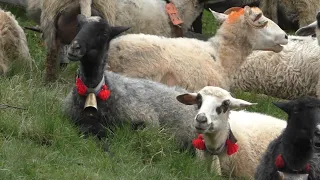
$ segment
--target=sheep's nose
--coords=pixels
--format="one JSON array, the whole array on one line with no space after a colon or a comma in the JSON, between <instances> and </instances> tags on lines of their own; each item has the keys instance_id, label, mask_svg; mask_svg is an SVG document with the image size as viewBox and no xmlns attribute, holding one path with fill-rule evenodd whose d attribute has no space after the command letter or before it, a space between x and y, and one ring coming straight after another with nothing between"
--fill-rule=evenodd
<instances>
[{"instance_id":1,"label":"sheep's nose","mask_svg":"<svg viewBox=\"0 0 320 180\"><path fill-rule=\"evenodd\" d=\"M288 35L286 33L285 35L285 39L288 39Z\"/></svg>"},{"instance_id":2,"label":"sheep's nose","mask_svg":"<svg viewBox=\"0 0 320 180\"><path fill-rule=\"evenodd\" d=\"M206 113L199 113L196 117L196 121L200 123L204 123L207 122L207 118L205 114Z\"/></svg>"}]
</instances>

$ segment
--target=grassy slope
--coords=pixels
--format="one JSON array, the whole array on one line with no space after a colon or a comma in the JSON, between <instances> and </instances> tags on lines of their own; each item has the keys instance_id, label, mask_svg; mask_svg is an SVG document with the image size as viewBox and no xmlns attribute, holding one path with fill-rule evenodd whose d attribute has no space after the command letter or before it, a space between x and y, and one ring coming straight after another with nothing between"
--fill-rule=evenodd
<instances>
[{"instance_id":1,"label":"grassy slope","mask_svg":"<svg viewBox=\"0 0 320 180\"><path fill-rule=\"evenodd\" d=\"M38 34L26 30L30 51L39 69L32 72L24 72L14 75L10 74L6 77L0 77L0 103L9 104L27 108L27 110L8 109L0 109L0 179L128 179L214 179L212 174L206 172L203 163L198 161L188 153L178 151L171 138L166 132L155 129L147 129L134 132L126 128L117 131L109 138L111 149L116 155L112 158L101 150L93 139L84 139L78 135L77 130L61 112L61 101L72 87L73 77L77 64L73 64L62 72L58 82L51 85L43 85L43 77L45 50ZM271 103L274 99L253 94L238 92L235 96L260 104L248 110L262 112L284 118L284 114L274 107ZM23 11L10 8L17 18L21 25L34 25L24 15ZM214 21L209 13L205 13L206 22L204 31L212 34L215 30L215 24L209 23ZM1 8L7 8L1 4Z\"/></svg>"}]
</instances>

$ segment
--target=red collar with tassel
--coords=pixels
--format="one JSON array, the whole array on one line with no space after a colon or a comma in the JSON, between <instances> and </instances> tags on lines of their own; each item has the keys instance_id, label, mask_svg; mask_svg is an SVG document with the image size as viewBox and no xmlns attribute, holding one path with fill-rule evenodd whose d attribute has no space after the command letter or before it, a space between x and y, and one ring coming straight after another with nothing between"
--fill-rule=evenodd
<instances>
[{"instance_id":1,"label":"red collar with tassel","mask_svg":"<svg viewBox=\"0 0 320 180\"><path fill-rule=\"evenodd\" d=\"M231 155L237 152L239 148L235 141L237 141L230 130L229 136L227 140L226 139L226 143L222 145L222 149L223 151L224 147L227 147L227 155ZM197 149L202 150L206 150L210 152L210 150L206 148L205 142L203 138L202 134L199 134L197 138L192 141L193 146ZM218 152L217 154L221 153L222 152ZM213 153L211 154L215 154L217 153Z\"/></svg>"},{"instance_id":2,"label":"red collar with tassel","mask_svg":"<svg viewBox=\"0 0 320 180\"><path fill-rule=\"evenodd\" d=\"M100 83L94 88L88 88L83 82L80 78L79 75L77 75L76 80L76 87L78 94L82 96L86 96L90 93L94 93L97 97L103 101L107 100L109 97L111 92L110 91L105 83L105 80L104 75Z\"/></svg>"},{"instance_id":3,"label":"red collar with tassel","mask_svg":"<svg viewBox=\"0 0 320 180\"><path fill-rule=\"evenodd\" d=\"M277 169L281 169L285 168L285 163L283 158L281 154L279 154L276 158L275 163L275 167L276 165ZM301 171L305 170L307 172L311 171L310 170L310 165L311 164L307 163L304 169L298 170L292 170L295 171Z\"/></svg>"}]
</instances>

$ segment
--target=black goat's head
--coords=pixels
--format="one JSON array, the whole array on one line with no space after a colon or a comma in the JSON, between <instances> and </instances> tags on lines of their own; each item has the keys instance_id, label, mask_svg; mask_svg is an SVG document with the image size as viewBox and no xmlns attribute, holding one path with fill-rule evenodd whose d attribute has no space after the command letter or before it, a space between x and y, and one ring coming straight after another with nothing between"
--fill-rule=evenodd
<instances>
[{"instance_id":1,"label":"black goat's head","mask_svg":"<svg viewBox=\"0 0 320 180\"><path fill-rule=\"evenodd\" d=\"M117 26L119 27L111 27L107 21L98 16L94 16L86 18L84 15L79 14L77 17L78 25L77 33L76 37L72 41L68 50L68 58L73 61L80 60L85 54L90 53L95 53L109 49L108 48L109 42L116 36L125 31L129 29L129 27Z\"/></svg>"}]
</instances>

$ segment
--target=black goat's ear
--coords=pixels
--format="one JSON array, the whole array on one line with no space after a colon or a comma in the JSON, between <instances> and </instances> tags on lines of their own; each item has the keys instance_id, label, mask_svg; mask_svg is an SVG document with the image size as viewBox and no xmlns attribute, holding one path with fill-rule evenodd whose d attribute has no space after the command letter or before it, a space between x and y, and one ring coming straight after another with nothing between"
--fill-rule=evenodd
<instances>
[{"instance_id":1,"label":"black goat's ear","mask_svg":"<svg viewBox=\"0 0 320 180\"><path fill-rule=\"evenodd\" d=\"M288 114L289 114L291 107L289 103L285 102L273 102L274 105Z\"/></svg>"},{"instance_id":2,"label":"black goat's ear","mask_svg":"<svg viewBox=\"0 0 320 180\"><path fill-rule=\"evenodd\" d=\"M110 33L111 38L113 38L118 35L130 29L132 27L122 26L118 26L114 27L111 27L111 35Z\"/></svg>"}]
</instances>

